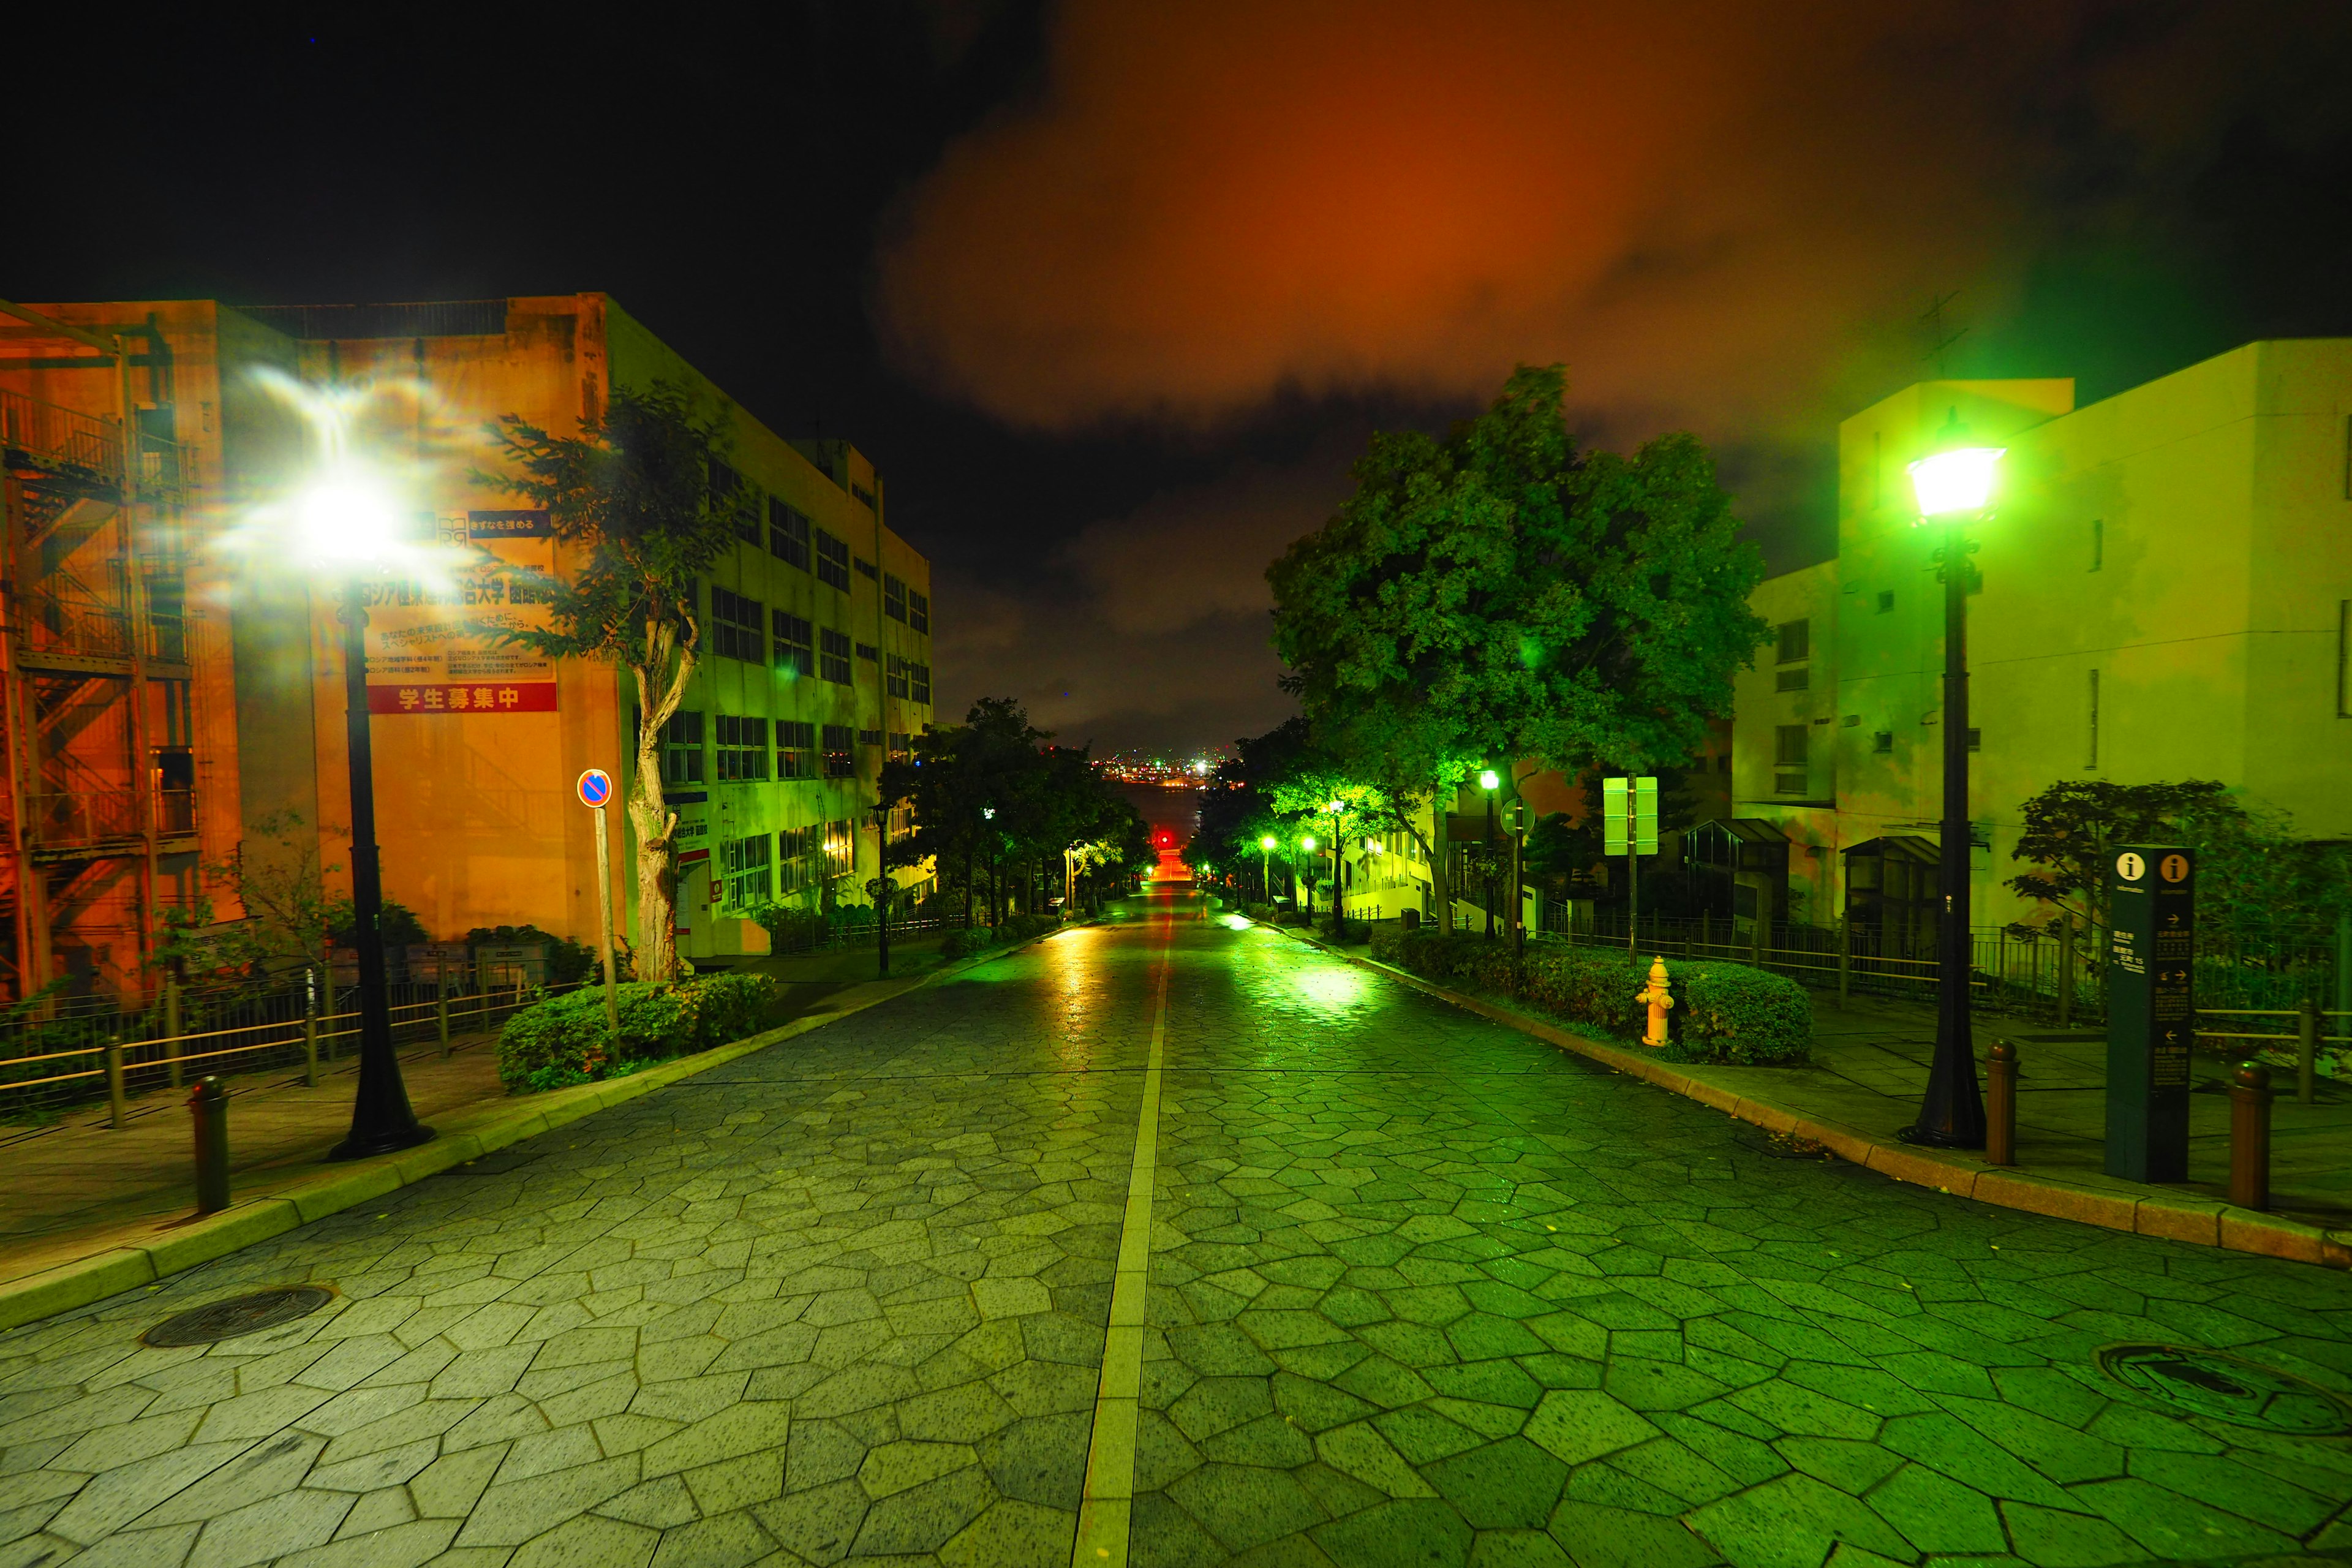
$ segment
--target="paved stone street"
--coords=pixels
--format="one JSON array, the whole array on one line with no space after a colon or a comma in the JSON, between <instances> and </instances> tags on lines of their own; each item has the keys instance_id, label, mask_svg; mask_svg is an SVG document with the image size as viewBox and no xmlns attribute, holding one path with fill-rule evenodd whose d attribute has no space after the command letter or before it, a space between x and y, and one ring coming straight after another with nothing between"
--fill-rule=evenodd
<instances>
[{"instance_id":1,"label":"paved stone street","mask_svg":"<svg viewBox=\"0 0 2352 1568\"><path fill-rule=\"evenodd\" d=\"M1141 920L1072 932L136 1294L0 1337L0 1565L525 1564L957 1563L1143 1563L1790 1565L1949 1562L2093 1565L2352 1550L2352 1447L2280 1427L2325 1428L2336 1406L2282 1393L2267 1426L2233 1424L2106 1377L2094 1353L2119 1342L2207 1347L2352 1392L2352 1282L2335 1273L1964 1204L1849 1166L1779 1159L1757 1131L1265 930L1167 918L1167 895ZM170 1313L250 1289L331 1285L332 1303L282 1327L189 1349L144 1349L137 1337ZM2210 1369L2182 1386L2237 1415Z\"/></svg>"}]
</instances>

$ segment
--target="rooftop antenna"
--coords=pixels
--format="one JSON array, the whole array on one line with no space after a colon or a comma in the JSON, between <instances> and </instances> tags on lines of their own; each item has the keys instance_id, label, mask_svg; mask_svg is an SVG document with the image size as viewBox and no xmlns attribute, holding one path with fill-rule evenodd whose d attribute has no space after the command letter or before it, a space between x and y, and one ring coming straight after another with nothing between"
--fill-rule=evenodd
<instances>
[{"instance_id":1,"label":"rooftop antenna","mask_svg":"<svg viewBox=\"0 0 2352 1568\"><path fill-rule=\"evenodd\" d=\"M1947 364L1949 349L1968 334L1969 328L1948 329L1945 320L1946 308L1958 297L1959 289L1933 297L1929 309L1918 320L1931 331L1931 346L1921 359L1934 359L1937 379L1947 379Z\"/></svg>"}]
</instances>

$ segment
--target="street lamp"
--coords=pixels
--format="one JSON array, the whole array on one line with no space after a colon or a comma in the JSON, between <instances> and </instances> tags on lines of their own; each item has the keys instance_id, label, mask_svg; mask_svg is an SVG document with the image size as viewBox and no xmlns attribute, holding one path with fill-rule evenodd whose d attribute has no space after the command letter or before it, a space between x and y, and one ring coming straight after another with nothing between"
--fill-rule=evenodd
<instances>
[{"instance_id":1,"label":"street lamp","mask_svg":"<svg viewBox=\"0 0 2352 1568\"><path fill-rule=\"evenodd\" d=\"M1277 844L1277 840L1272 834L1261 837L1260 844L1262 854L1262 898L1270 906L1273 900L1270 882L1270 854Z\"/></svg>"},{"instance_id":2,"label":"street lamp","mask_svg":"<svg viewBox=\"0 0 2352 1568\"><path fill-rule=\"evenodd\" d=\"M1899 1134L1906 1142L1943 1148L1977 1149L1985 1145L1986 1119L1976 1067L1969 990L1971 967L1969 860L1972 833L1969 811L1969 700L1966 647L1966 604L1970 573L1966 524L1989 516L1998 466L2005 448L1974 445L1954 408L1938 437L1937 451L1909 465L1923 526L1941 522L1946 532L1940 555L1945 592L1945 662L1943 711L1943 805L1939 850L1940 911L1937 929L1938 1006L1934 1057L1918 1121Z\"/></svg>"},{"instance_id":3,"label":"street lamp","mask_svg":"<svg viewBox=\"0 0 2352 1568\"><path fill-rule=\"evenodd\" d=\"M382 899L380 858L376 837L365 642L364 576L385 563L398 549L399 516L382 491L353 472L332 472L302 497L295 512L304 552L321 575L336 582L341 598L338 617L343 627L353 903L361 1026L361 1060L350 1133L329 1155L344 1161L393 1152L429 1141L434 1131L418 1122L411 1106L392 1038L381 919Z\"/></svg>"}]
</instances>

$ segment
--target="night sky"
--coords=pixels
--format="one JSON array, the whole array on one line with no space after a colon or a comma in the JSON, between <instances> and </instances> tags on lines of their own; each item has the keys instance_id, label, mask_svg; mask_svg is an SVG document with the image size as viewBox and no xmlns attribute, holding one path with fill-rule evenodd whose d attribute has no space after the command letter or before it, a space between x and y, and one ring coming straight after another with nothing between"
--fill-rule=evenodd
<instances>
[{"instance_id":1,"label":"night sky","mask_svg":"<svg viewBox=\"0 0 2352 1568\"><path fill-rule=\"evenodd\" d=\"M1611 445L1687 426L1713 443L1753 534L1778 570L1829 553L1835 420L1937 367L1923 311L1944 294L1951 375L2075 375L2084 402L2256 337L2352 331L2352 5L2311 3L1572 4L1074 0L1070 5L851 2L751 7L411 12L382 24L320 8L276 23L146 19L121 36L13 37L9 110L18 147L0 291L21 300L180 297L281 304L607 290L776 429L850 437L886 474L891 524L935 560L943 715L982 694L1014 694L1068 741L1182 751L1268 728L1287 711L1266 645L1265 563L1332 510L1370 429L1446 424L1492 395L1514 362L1567 361L1580 424Z\"/></svg>"}]
</instances>

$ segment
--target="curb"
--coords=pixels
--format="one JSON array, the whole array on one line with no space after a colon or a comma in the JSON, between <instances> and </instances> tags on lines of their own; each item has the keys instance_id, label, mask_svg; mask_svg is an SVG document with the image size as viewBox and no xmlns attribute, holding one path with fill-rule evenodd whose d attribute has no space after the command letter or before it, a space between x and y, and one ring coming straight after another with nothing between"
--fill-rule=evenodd
<instances>
[{"instance_id":1,"label":"curb","mask_svg":"<svg viewBox=\"0 0 2352 1568\"><path fill-rule=\"evenodd\" d=\"M2331 1230L2198 1196L2149 1188L2117 1190L1991 1166L1961 1154L1890 1142L1848 1124L1816 1119L1768 1100L1741 1095L1676 1070L1676 1065L1578 1036L1547 1020L1446 987L1380 960L1349 954L1286 927L1266 928L1347 963L1391 976L1425 994L1764 1129L1819 1142L1840 1158L1901 1181L1999 1206L2142 1235L2288 1259L2338 1269L2352 1269L2352 1230Z\"/></svg>"},{"instance_id":2,"label":"curb","mask_svg":"<svg viewBox=\"0 0 2352 1568\"><path fill-rule=\"evenodd\" d=\"M0 1283L0 1332L147 1285L416 1183L448 1168L642 1096L1004 957L1091 921L1076 921L1007 946L954 960L902 985L827 1014L796 1019L751 1037L667 1062L625 1078L563 1089L442 1119L443 1128L429 1143L320 1174L268 1196L237 1203L216 1214L179 1222L153 1242L118 1247Z\"/></svg>"}]
</instances>

